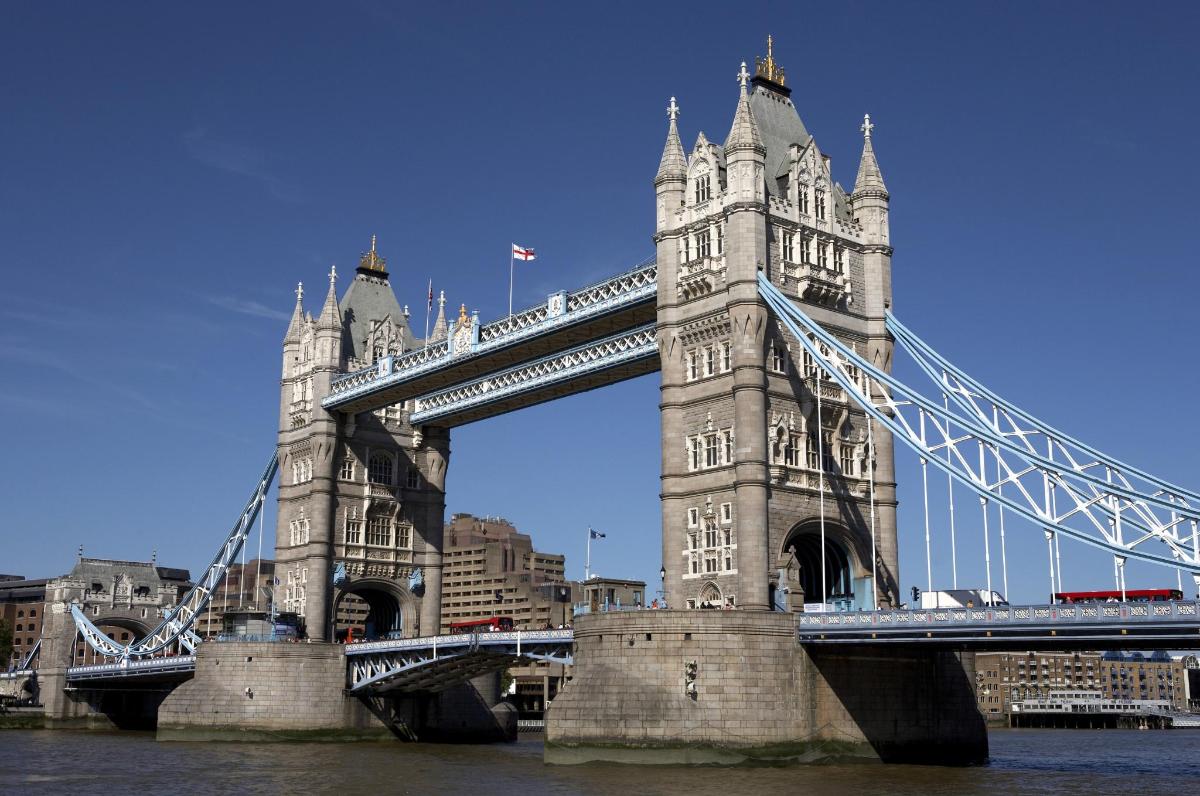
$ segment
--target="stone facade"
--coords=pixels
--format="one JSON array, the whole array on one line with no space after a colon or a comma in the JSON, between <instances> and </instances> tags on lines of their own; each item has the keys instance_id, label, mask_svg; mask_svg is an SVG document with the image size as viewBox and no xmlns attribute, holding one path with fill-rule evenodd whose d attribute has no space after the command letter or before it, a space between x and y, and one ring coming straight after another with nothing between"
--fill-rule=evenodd
<instances>
[{"instance_id":1,"label":"stone facade","mask_svg":"<svg viewBox=\"0 0 1200 796\"><path fill-rule=\"evenodd\" d=\"M308 637L318 640L333 638L336 612L347 595L355 595L368 605L368 621L379 634L394 632L407 636L436 632L440 615L442 533L446 468L449 456L449 435L446 429L416 429L408 422L409 408L404 402L351 416L327 412L320 407L335 375L369 366L384 358L413 350L418 344L408 326L408 311L399 306L392 291L384 259L377 254L373 240L371 252L364 254L349 289L338 302L334 271L322 310L316 319L304 312L302 288L284 341L279 434L280 485L276 540L277 607L304 616Z\"/></svg>"},{"instance_id":2,"label":"stone facade","mask_svg":"<svg viewBox=\"0 0 1200 796\"><path fill-rule=\"evenodd\" d=\"M874 429L875 456L869 451L867 417L831 379L822 376L802 349L769 313L755 283L761 272L820 323L887 370L892 344L883 324L891 301L888 196L874 155L869 119L856 188L848 196L833 179L830 161L802 124L771 54L753 79L742 69L742 89L725 146L714 145L701 132L689 156L682 151L673 99L667 141L655 183L657 201L658 331L662 373L662 555L668 604L680 607L710 603L755 609L799 607L803 602L853 601L862 606L897 603L896 503L891 438L883 429Z\"/></svg>"}]
</instances>

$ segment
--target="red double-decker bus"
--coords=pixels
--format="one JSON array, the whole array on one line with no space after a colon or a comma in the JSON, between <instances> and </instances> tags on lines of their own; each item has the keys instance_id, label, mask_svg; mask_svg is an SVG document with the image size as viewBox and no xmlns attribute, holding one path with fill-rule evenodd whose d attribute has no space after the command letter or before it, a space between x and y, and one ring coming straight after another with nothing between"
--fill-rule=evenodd
<instances>
[{"instance_id":1,"label":"red double-decker bus","mask_svg":"<svg viewBox=\"0 0 1200 796\"><path fill-rule=\"evenodd\" d=\"M1184 599L1181 591L1177 589L1129 589L1123 593L1118 590L1067 592L1054 593L1055 603L1066 604L1093 602L1119 602L1123 600L1130 602L1157 602Z\"/></svg>"},{"instance_id":2,"label":"red double-decker bus","mask_svg":"<svg viewBox=\"0 0 1200 796\"><path fill-rule=\"evenodd\" d=\"M505 616L499 616L475 620L456 622L449 624L449 634L466 634L478 632L505 632L513 630L513 618Z\"/></svg>"}]
</instances>

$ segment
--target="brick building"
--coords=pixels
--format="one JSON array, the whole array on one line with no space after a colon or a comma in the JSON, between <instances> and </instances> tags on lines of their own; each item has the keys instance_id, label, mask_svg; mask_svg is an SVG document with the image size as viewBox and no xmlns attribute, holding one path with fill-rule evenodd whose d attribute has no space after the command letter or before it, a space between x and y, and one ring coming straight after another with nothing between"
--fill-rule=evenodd
<instances>
[{"instance_id":1,"label":"brick building","mask_svg":"<svg viewBox=\"0 0 1200 796\"><path fill-rule=\"evenodd\" d=\"M1075 690L1096 690L1111 699L1165 699L1178 709L1187 709L1189 694L1184 659L1171 657L1164 652L1147 653L1093 652L996 652L976 654L976 693L979 709L988 720L994 722L1008 721L1012 701L1047 696L1052 691Z\"/></svg>"},{"instance_id":2,"label":"brick building","mask_svg":"<svg viewBox=\"0 0 1200 796\"><path fill-rule=\"evenodd\" d=\"M20 576L0 576L0 619L12 630L13 638L12 663L20 663L41 637L47 579L27 580ZM0 661L0 671L9 667L11 661ZM32 666L36 669L38 661L34 660Z\"/></svg>"}]
</instances>

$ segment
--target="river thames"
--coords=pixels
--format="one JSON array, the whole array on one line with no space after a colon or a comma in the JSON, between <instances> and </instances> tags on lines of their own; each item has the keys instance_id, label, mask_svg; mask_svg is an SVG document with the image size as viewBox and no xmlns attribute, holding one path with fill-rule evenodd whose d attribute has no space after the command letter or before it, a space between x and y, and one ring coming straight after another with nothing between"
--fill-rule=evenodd
<instances>
[{"instance_id":1,"label":"river thames","mask_svg":"<svg viewBox=\"0 0 1200 796\"><path fill-rule=\"evenodd\" d=\"M364 743L335 744L158 743L150 733L102 733L0 730L0 794L158 793L219 794L243 793L430 794L474 792L493 794L634 794L769 793L843 794L857 792L885 794L1163 794L1194 793L1200 778L1200 730L1144 731L1001 730L990 733L991 763L976 768L945 768L870 764L775 767L652 767L591 764L565 767L543 765L541 739L489 746Z\"/></svg>"}]
</instances>

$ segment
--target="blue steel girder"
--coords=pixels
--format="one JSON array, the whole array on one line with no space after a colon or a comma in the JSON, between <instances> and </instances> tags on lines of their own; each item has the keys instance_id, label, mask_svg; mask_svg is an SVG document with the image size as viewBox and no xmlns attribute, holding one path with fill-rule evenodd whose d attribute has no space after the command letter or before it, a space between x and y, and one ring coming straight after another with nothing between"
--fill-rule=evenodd
<instances>
[{"instance_id":1,"label":"blue steel girder","mask_svg":"<svg viewBox=\"0 0 1200 796\"><path fill-rule=\"evenodd\" d=\"M537 358L546 357L572 347L652 323L656 318L657 268L652 258L632 269L576 291L552 294L545 303L479 327L477 338L460 351L447 340L397 357L384 358L373 366L334 378L330 394L321 401L324 409L351 414L373 410L451 387Z\"/></svg>"},{"instance_id":2,"label":"blue steel girder","mask_svg":"<svg viewBox=\"0 0 1200 796\"><path fill-rule=\"evenodd\" d=\"M145 637L126 644L119 644L100 631L76 604L70 605L70 612L79 634L97 652L107 658L125 660L151 657L177 644L192 654L201 641L192 629L196 620L206 609L214 592L222 582L229 567L236 559L250 533L263 505L278 468L278 451L272 455L243 511L202 576L174 607L164 610L162 620Z\"/></svg>"},{"instance_id":3,"label":"blue steel girder","mask_svg":"<svg viewBox=\"0 0 1200 796\"><path fill-rule=\"evenodd\" d=\"M759 291L782 324L796 337L820 370L828 374L871 418L919 456L923 467L929 463L977 495L985 509L989 502L1045 531L1049 540L1056 533L1113 554L1118 572L1128 558L1190 570L1200 585L1200 538L1195 521L1200 510L1183 500L1165 501L1157 483L1142 492L1127 482L1111 484L1091 471L1090 463L1051 458L1026 445L1027 429L1008 434L993 417L984 417L972 402L976 395L961 390L953 402L941 392L954 393L958 387L940 379L935 380L936 400L889 375L819 326L760 274ZM1161 542L1167 549L1150 549L1149 542Z\"/></svg>"},{"instance_id":4,"label":"blue steel girder","mask_svg":"<svg viewBox=\"0 0 1200 796\"><path fill-rule=\"evenodd\" d=\"M655 337L655 325L651 323L626 332L582 345L416 398L410 420L413 425L434 424L441 426L456 426L657 371L661 367Z\"/></svg>"},{"instance_id":5,"label":"blue steel girder","mask_svg":"<svg viewBox=\"0 0 1200 796\"><path fill-rule=\"evenodd\" d=\"M346 647L348 692L358 695L392 692L439 691L487 672L497 671L529 659L564 664L572 663L573 631L525 631L430 637L362 643Z\"/></svg>"}]
</instances>

